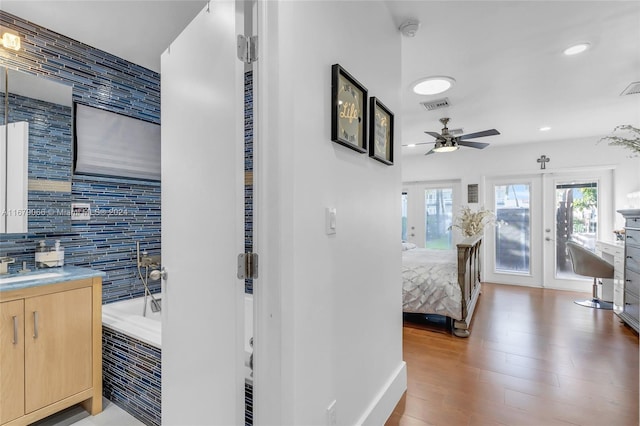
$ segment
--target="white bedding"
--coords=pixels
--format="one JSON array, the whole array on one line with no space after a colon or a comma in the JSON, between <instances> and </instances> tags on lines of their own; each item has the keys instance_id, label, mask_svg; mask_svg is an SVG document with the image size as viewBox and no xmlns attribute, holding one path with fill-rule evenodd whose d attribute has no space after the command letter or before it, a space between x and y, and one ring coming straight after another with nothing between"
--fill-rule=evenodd
<instances>
[{"instance_id":1,"label":"white bedding","mask_svg":"<svg viewBox=\"0 0 640 426\"><path fill-rule=\"evenodd\" d=\"M403 312L437 314L447 316L457 320L462 320L462 295L457 279L457 265L456 252L452 250L438 250L415 248L402 252L403 302Z\"/></svg>"}]
</instances>

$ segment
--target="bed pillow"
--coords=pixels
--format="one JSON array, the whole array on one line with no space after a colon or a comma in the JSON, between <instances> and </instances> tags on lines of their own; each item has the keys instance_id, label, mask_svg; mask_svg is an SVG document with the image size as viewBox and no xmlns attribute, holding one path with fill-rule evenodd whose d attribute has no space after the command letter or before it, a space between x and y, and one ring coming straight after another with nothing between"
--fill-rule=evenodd
<instances>
[{"instance_id":1,"label":"bed pillow","mask_svg":"<svg viewBox=\"0 0 640 426\"><path fill-rule=\"evenodd\" d=\"M417 247L416 244L408 242L402 242L402 251L405 251L409 250L414 249Z\"/></svg>"}]
</instances>

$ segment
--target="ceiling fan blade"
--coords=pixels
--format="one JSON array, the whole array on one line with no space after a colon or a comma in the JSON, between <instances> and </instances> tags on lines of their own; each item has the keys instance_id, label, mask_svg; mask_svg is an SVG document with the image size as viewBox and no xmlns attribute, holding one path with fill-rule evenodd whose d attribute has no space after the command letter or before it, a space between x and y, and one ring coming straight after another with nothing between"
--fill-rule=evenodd
<instances>
[{"instance_id":1,"label":"ceiling fan blade","mask_svg":"<svg viewBox=\"0 0 640 426\"><path fill-rule=\"evenodd\" d=\"M476 142L466 141L458 141L457 144L461 146L472 147L472 148L483 149L490 145L489 143Z\"/></svg>"},{"instance_id":2,"label":"ceiling fan blade","mask_svg":"<svg viewBox=\"0 0 640 426\"><path fill-rule=\"evenodd\" d=\"M438 133L434 132L425 131L426 134L428 134L437 139L440 139L441 137L442 136Z\"/></svg>"},{"instance_id":3,"label":"ceiling fan blade","mask_svg":"<svg viewBox=\"0 0 640 426\"><path fill-rule=\"evenodd\" d=\"M487 130L470 134L460 136L459 138L460 140L464 139L468 139L482 137L490 136L494 135L498 135L501 133L494 129L489 129L491 130Z\"/></svg>"},{"instance_id":4,"label":"ceiling fan blade","mask_svg":"<svg viewBox=\"0 0 640 426\"><path fill-rule=\"evenodd\" d=\"M426 153L424 154L427 155L433 154L436 152L432 149Z\"/></svg>"},{"instance_id":5,"label":"ceiling fan blade","mask_svg":"<svg viewBox=\"0 0 640 426\"><path fill-rule=\"evenodd\" d=\"M404 144L402 145L403 147L414 146L422 145L427 144L433 144L433 142L422 142L420 143Z\"/></svg>"}]
</instances>

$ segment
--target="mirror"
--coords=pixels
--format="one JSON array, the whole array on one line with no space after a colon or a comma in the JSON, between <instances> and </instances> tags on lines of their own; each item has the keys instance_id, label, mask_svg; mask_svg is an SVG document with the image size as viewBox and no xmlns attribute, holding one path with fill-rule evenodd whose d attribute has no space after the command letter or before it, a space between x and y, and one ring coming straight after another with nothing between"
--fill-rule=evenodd
<instances>
[{"instance_id":1,"label":"mirror","mask_svg":"<svg viewBox=\"0 0 640 426\"><path fill-rule=\"evenodd\" d=\"M71 201L72 154L72 87L45 78L6 68L0 67L2 79L2 132L0 151L0 233L15 234L63 233L69 231L71 223L70 209Z\"/></svg>"}]
</instances>

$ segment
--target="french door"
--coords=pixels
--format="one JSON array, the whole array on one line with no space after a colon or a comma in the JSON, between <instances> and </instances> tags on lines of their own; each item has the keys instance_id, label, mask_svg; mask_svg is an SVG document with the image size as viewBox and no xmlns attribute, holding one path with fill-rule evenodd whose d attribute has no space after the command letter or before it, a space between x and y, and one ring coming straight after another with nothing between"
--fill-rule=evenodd
<instances>
[{"instance_id":1,"label":"french door","mask_svg":"<svg viewBox=\"0 0 640 426\"><path fill-rule=\"evenodd\" d=\"M611 195L611 170L594 170L590 171L553 173L525 176L512 176L488 179L488 204L495 210L499 225L485 233L487 264L485 271L485 279L491 282L582 291L590 291L592 279L574 274L566 246L567 241L575 241L592 249L602 232L600 223L611 223L612 200Z\"/></svg>"},{"instance_id":2,"label":"french door","mask_svg":"<svg viewBox=\"0 0 640 426\"><path fill-rule=\"evenodd\" d=\"M402 196L402 214L403 218L402 229L402 240L414 243L419 247L435 249L453 249L456 243L454 234L451 230L452 221L460 206L460 183L456 181L446 182L428 183L424 182L404 185Z\"/></svg>"}]
</instances>

